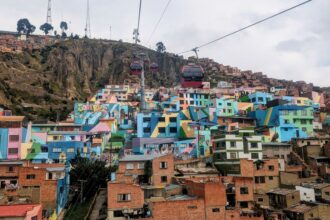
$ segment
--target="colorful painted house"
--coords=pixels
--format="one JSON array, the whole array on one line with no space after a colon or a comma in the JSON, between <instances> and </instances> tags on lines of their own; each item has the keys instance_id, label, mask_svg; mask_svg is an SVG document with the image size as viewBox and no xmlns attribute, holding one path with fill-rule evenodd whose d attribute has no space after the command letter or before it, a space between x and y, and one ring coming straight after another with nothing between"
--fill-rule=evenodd
<instances>
[{"instance_id":1,"label":"colorful painted house","mask_svg":"<svg viewBox=\"0 0 330 220\"><path fill-rule=\"evenodd\" d=\"M270 101L273 100L273 95L269 93L261 92L256 92L254 93L248 95L248 96L251 102L254 103L254 106L265 106L269 100Z\"/></svg>"},{"instance_id":2,"label":"colorful painted house","mask_svg":"<svg viewBox=\"0 0 330 220\"><path fill-rule=\"evenodd\" d=\"M235 100L233 99L219 98L214 100L214 107L216 108L216 112L217 116L232 116L238 114L238 102Z\"/></svg>"},{"instance_id":3,"label":"colorful painted house","mask_svg":"<svg viewBox=\"0 0 330 220\"><path fill-rule=\"evenodd\" d=\"M91 149L91 141L86 138L87 133L83 131L66 131L68 132L60 131L51 131L53 132L48 132L47 141L48 150L49 154L49 159L50 159L56 162L64 163L74 158L78 155L85 157L90 157Z\"/></svg>"},{"instance_id":4,"label":"colorful painted house","mask_svg":"<svg viewBox=\"0 0 330 220\"><path fill-rule=\"evenodd\" d=\"M212 106L212 103L211 98L209 93L197 92L183 92L179 93L180 108L184 110L191 106L196 107L208 107Z\"/></svg>"},{"instance_id":5,"label":"colorful painted house","mask_svg":"<svg viewBox=\"0 0 330 220\"><path fill-rule=\"evenodd\" d=\"M26 124L24 121L24 116L0 116L0 159L4 159L15 160L20 159L21 143L25 140L26 132Z\"/></svg>"},{"instance_id":6,"label":"colorful painted house","mask_svg":"<svg viewBox=\"0 0 330 220\"><path fill-rule=\"evenodd\" d=\"M117 122L120 120L120 105L117 103L104 104L100 104L78 103L76 102L74 106L74 122L75 124L84 125L93 125L97 124L100 120L101 119L106 119L115 118Z\"/></svg>"},{"instance_id":7,"label":"colorful painted house","mask_svg":"<svg viewBox=\"0 0 330 220\"><path fill-rule=\"evenodd\" d=\"M152 112L150 113L138 113L137 116L137 137L142 138L153 138L160 137L158 138L171 137L177 137L179 136L180 126L180 122L179 113L166 113Z\"/></svg>"},{"instance_id":8,"label":"colorful painted house","mask_svg":"<svg viewBox=\"0 0 330 220\"><path fill-rule=\"evenodd\" d=\"M313 136L313 107L308 107L292 105L282 105L273 107L266 110L257 110L249 114L253 117L257 119L257 127L263 127L269 128L268 134L271 136L270 139L277 140L281 142L285 142L289 141L293 138L304 138Z\"/></svg>"}]
</instances>

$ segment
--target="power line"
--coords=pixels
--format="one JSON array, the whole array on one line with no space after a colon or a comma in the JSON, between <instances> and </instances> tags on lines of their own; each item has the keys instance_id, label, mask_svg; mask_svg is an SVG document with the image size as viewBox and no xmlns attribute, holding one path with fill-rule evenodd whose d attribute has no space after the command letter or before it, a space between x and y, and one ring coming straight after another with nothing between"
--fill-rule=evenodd
<instances>
[{"instance_id":1,"label":"power line","mask_svg":"<svg viewBox=\"0 0 330 220\"><path fill-rule=\"evenodd\" d=\"M168 0L168 1L161 15L154 28L151 34L150 35L148 40L147 43L149 43L153 35L157 29L159 25L167 10L169 5L170 5L170 4L172 0Z\"/></svg>"},{"instance_id":2,"label":"power line","mask_svg":"<svg viewBox=\"0 0 330 220\"><path fill-rule=\"evenodd\" d=\"M186 52L188 52L197 50L201 48L209 45L216 42L228 37L242 31L247 29L251 27L266 21L280 15L285 13L296 8L301 6L312 1L313 0L308 0L301 3L289 8L275 14L263 19L258 21L254 23L239 29L235 31L220 37L209 42L203 44L192 49L184 51L178 54L188 53Z\"/></svg>"}]
</instances>

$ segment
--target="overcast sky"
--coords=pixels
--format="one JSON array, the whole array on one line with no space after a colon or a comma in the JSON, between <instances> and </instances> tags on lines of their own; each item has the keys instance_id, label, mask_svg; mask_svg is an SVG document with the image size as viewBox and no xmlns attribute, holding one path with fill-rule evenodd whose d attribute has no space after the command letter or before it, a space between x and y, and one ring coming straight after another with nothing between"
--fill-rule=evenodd
<instances>
[{"instance_id":1,"label":"overcast sky","mask_svg":"<svg viewBox=\"0 0 330 220\"><path fill-rule=\"evenodd\" d=\"M244 70L250 69L256 72L261 71L271 77L292 80L303 80L322 86L330 86L330 12L330 0L314 0L309 3L272 20L266 22L226 39L201 49L199 55L201 57L208 57L226 65L236 66ZM172 0L157 30L148 43L148 39L168 0L143 0L140 35L142 44L154 47L156 42L163 41L169 52L178 53L206 42L304 1L305 0ZM111 38L132 42L132 33L137 24L137 19L139 0L90 0L91 31L94 38L110 38L110 26L112 27ZM27 17L31 23L38 27L46 21L47 0L1 0L0 15L0 29L15 31L18 18ZM60 21L65 19L69 24L69 31L83 36L86 19L86 0L52 0L52 9L53 25L58 31ZM189 53L185 56L194 55ZM38 29L37 33L41 33Z\"/></svg>"}]
</instances>

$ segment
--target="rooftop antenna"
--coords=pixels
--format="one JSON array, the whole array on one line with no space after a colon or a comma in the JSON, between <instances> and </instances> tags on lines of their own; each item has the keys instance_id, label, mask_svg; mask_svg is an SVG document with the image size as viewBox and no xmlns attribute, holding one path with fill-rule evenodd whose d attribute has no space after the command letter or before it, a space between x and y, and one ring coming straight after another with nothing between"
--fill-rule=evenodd
<instances>
[{"instance_id":1,"label":"rooftop antenna","mask_svg":"<svg viewBox=\"0 0 330 220\"><path fill-rule=\"evenodd\" d=\"M91 38L91 34L90 21L90 13L89 0L87 0L87 11L86 20L85 33L85 37L90 38Z\"/></svg>"},{"instance_id":2,"label":"rooftop antenna","mask_svg":"<svg viewBox=\"0 0 330 220\"><path fill-rule=\"evenodd\" d=\"M48 0L47 14L46 23L51 24L52 24L51 9L51 0Z\"/></svg>"}]
</instances>

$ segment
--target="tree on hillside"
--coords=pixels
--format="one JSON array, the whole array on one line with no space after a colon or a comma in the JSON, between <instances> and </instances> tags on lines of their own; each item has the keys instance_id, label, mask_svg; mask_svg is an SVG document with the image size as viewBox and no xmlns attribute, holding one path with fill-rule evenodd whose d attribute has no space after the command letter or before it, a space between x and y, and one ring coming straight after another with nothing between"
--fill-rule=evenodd
<instances>
[{"instance_id":1,"label":"tree on hillside","mask_svg":"<svg viewBox=\"0 0 330 220\"><path fill-rule=\"evenodd\" d=\"M36 27L30 23L28 19L26 18L21 18L23 19L19 19L17 23L17 30L20 34L24 34L29 35L33 33L35 31Z\"/></svg>"},{"instance_id":2,"label":"tree on hillside","mask_svg":"<svg viewBox=\"0 0 330 220\"><path fill-rule=\"evenodd\" d=\"M44 24L40 26L40 30L42 30L45 34L46 36L52 29L53 31L53 26L52 25L48 23L44 23Z\"/></svg>"},{"instance_id":3,"label":"tree on hillside","mask_svg":"<svg viewBox=\"0 0 330 220\"><path fill-rule=\"evenodd\" d=\"M156 48L157 52L162 53L166 51L166 48L164 44L162 43L164 42L159 42L156 44Z\"/></svg>"},{"instance_id":4,"label":"tree on hillside","mask_svg":"<svg viewBox=\"0 0 330 220\"><path fill-rule=\"evenodd\" d=\"M60 27L63 33L64 32L67 30L68 30L68 26L67 22L63 21L60 23Z\"/></svg>"},{"instance_id":5,"label":"tree on hillside","mask_svg":"<svg viewBox=\"0 0 330 220\"><path fill-rule=\"evenodd\" d=\"M91 198L96 192L99 187L105 188L107 185L107 180L110 176L110 173L115 171L117 169L114 167L106 167L106 163L104 161L96 160L92 160L78 156L73 160L71 162L72 168L70 172L70 181L71 185L76 187L80 187L80 180L86 180L84 187L83 196L87 199Z\"/></svg>"}]
</instances>

